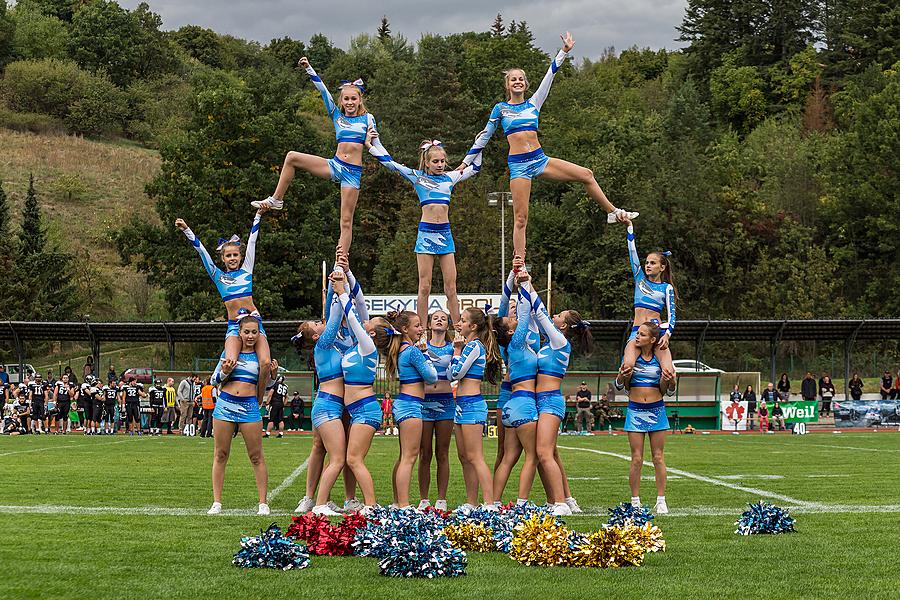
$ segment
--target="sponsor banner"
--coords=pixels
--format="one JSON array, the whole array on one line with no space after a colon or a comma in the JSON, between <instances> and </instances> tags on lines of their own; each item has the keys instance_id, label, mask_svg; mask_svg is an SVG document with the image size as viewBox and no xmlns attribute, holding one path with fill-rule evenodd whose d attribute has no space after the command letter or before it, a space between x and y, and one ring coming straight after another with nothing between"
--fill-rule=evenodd
<instances>
[{"instance_id":1,"label":"sponsor banner","mask_svg":"<svg viewBox=\"0 0 900 600\"><path fill-rule=\"evenodd\" d=\"M894 427L900 426L900 400L849 400L847 401L832 401L832 408L836 427L873 427L877 426Z\"/></svg>"},{"instance_id":2,"label":"sponsor banner","mask_svg":"<svg viewBox=\"0 0 900 600\"><path fill-rule=\"evenodd\" d=\"M817 401L790 401L780 402L779 404L783 411L785 423L810 422L818 422ZM773 405L768 406L771 420L772 414Z\"/></svg>"},{"instance_id":3,"label":"sponsor banner","mask_svg":"<svg viewBox=\"0 0 900 600\"><path fill-rule=\"evenodd\" d=\"M417 312L417 295L371 295L367 294L365 298L366 304L369 314L374 316L383 315L392 310L399 311L407 310ZM471 307L483 309L488 305L492 307L491 313L496 314L501 298L500 294L458 294L461 312ZM428 313L440 310L447 312L447 301L445 295L431 294L429 300Z\"/></svg>"},{"instance_id":4,"label":"sponsor banner","mask_svg":"<svg viewBox=\"0 0 900 600\"><path fill-rule=\"evenodd\" d=\"M720 402L721 418L721 429L733 431L746 431L748 428L748 402L744 401L721 400Z\"/></svg>"}]
</instances>

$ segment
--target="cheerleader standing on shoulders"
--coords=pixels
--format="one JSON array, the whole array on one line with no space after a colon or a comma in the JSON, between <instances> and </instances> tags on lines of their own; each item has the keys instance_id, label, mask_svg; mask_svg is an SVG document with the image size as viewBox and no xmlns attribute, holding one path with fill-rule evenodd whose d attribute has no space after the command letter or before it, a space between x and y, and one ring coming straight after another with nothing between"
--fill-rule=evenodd
<instances>
[{"instance_id":1,"label":"cheerleader standing on shoulders","mask_svg":"<svg viewBox=\"0 0 900 600\"><path fill-rule=\"evenodd\" d=\"M494 487L499 500L512 470L524 448L525 460L520 474L517 505L526 503L532 488L537 464L536 435L538 416L536 394L536 383L538 372L538 351L540 347L540 338L531 331L533 298L531 294L530 277L526 271L520 270L517 279L520 285L515 317L506 317L494 323L499 342L503 338L507 341L507 348L511 394L503 409L502 419L509 430L506 435L503 459L494 474ZM514 260L514 267L522 268L524 261L517 256Z\"/></svg>"},{"instance_id":2,"label":"cheerleader standing on shoulders","mask_svg":"<svg viewBox=\"0 0 900 600\"><path fill-rule=\"evenodd\" d=\"M238 312L242 309L258 318L259 338L255 344L255 352L263 372L268 370L271 357L269 345L261 317L253 301L253 271L255 263L255 253L262 215L267 211L268 207L263 207L256 212L242 261L241 251L242 245L238 236L234 235L228 240L220 239L216 249L225 267L224 271L217 267L203 244L182 218L176 219L175 224L184 234L198 253L206 271L216 287L224 303L228 316L228 325L225 342L225 360L229 366L229 370L234 368L242 343L239 335L237 318ZM258 383L257 398L261 404L266 387L264 378Z\"/></svg>"},{"instance_id":3,"label":"cheerleader standing on shoulders","mask_svg":"<svg viewBox=\"0 0 900 600\"><path fill-rule=\"evenodd\" d=\"M635 344L635 339L640 325L648 321L656 321L659 325L661 336L655 346L655 354L667 378L675 380L675 372L669 344L676 321L676 302L677 296L671 262L671 251L649 253L642 266L636 246L633 224L630 219L624 219L627 226L627 240L630 264L635 281L634 300L634 317L632 331L624 352L623 363L626 367L634 368L639 351ZM662 312L665 309L669 321L660 323ZM673 394L675 390L674 385L669 392Z\"/></svg>"},{"instance_id":4,"label":"cheerleader standing on shoulders","mask_svg":"<svg viewBox=\"0 0 900 600\"><path fill-rule=\"evenodd\" d=\"M525 257L528 212L532 178L539 177L553 181L582 183L588 195L597 202L608 215L609 222L615 222L625 211L615 208L603 192L590 169L559 159L546 156L538 139L538 127L540 111L547 97L555 75L574 46L574 41L570 33L566 32L562 37L563 47L551 63L550 67L535 93L526 101L525 94L530 84L523 70L515 69L504 72L504 88L506 100L495 105L484 130L478 134L472 147L458 170L472 164L475 157L482 151L499 124L506 135L509 146L508 162L514 214L513 244L515 254ZM639 215L635 213L627 213L633 218Z\"/></svg>"},{"instance_id":5,"label":"cheerleader standing on shoulders","mask_svg":"<svg viewBox=\"0 0 900 600\"><path fill-rule=\"evenodd\" d=\"M388 169L396 172L413 184L422 210L415 250L418 270L418 288L417 311L421 323L426 323L435 255L439 257L448 309L454 323L458 322L460 316L456 285L457 271L455 260L455 246L450 226L449 217L451 194L456 184L477 174L481 167L481 153L474 157L471 164L462 170L445 173L446 163L446 153L439 140L423 140L420 145L419 170L411 169L393 160L378 138L374 130L367 135L366 144L370 152Z\"/></svg>"},{"instance_id":6,"label":"cheerleader standing on shoulders","mask_svg":"<svg viewBox=\"0 0 900 600\"><path fill-rule=\"evenodd\" d=\"M450 380L458 381L456 414L455 418L457 443L460 459L465 470L467 464L472 469L481 488L484 502L483 507L489 510L495 510L492 477L484 459L482 441L483 429L487 422L487 404L480 391L483 378L495 384L501 361L491 325L492 317L475 308L468 308L462 314L457 333L453 343L454 351L449 371ZM477 504L477 487L474 493L467 489L467 504L462 507L468 510Z\"/></svg>"},{"instance_id":7,"label":"cheerleader standing on shoulders","mask_svg":"<svg viewBox=\"0 0 900 600\"><path fill-rule=\"evenodd\" d=\"M254 470L259 500L258 515L270 515L270 510L267 501L268 474L262 448L262 423L256 391L258 381L263 380L264 390L268 383L274 383L274 376L277 372L277 361L271 361L270 369L261 371L256 352L256 347L261 337L261 329L258 318L245 309L240 309L238 316L239 338L242 344L237 362L233 364L227 361L224 353L211 379L211 384L219 386L219 395L213 414L214 459L212 469L212 482L214 501L207 514L213 515L221 513L225 470L230 454L232 440L237 430L242 434L250 461Z\"/></svg>"},{"instance_id":8,"label":"cheerleader standing on shoulders","mask_svg":"<svg viewBox=\"0 0 900 600\"><path fill-rule=\"evenodd\" d=\"M439 510L447 511L446 497L449 481L449 449L451 441L455 411L455 400L450 385L448 372L453 354L452 340L448 334L449 328L449 314L439 309L430 315L430 338L427 343L427 351L437 371L437 379L435 383L425 385L425 397L423 405L422 432L418 469L418 478L420 494L419 510L423 510L430 505L429 498L432 456L436 459L437 498L434 505Z\"/></svg>"},{"instance_id":9,"label":"cheerleader standing on shoulders","mask_svg":"<svg viewBox=\"0 0 900 600\"><path fill-rule=\"evenodd\" d=\"M385 369L390 378L399 375L400 391L392 406L395 423L399 430L400 454L393 470L394 498L397 508L409 507L409 490L413 467L420 452L422 432L423 405L425 398L425 385L437 383L438 374L431 360L423 350L415 345L421 337L424 329L416 312L404 311L387 317L394 327L385 357Z\"/></svg>"},{"instance_id":10,"label":"cheerleader standing on shoulders","mask_svg":"<svg viewBox=\"0 0 900 600\"><path fill-rule=\"evenodd\" d=\"M339 245L349 253L352 237L353 218L358 199L361 182L363 146L367 131L376 129L375 117L367 111L363 96L365 89L362 79L341 82L338 105L305 56L298 61L298 66L304 68L321 96L334 127L337 143L335 156L330 159L293 151L287 152L276 189L266 200L251 202L254 207L267 207L279 210L283 208L283 198L298 168L314 176L341 184L340 231Z\"/></svg>"},{"instance_id":11,"label":"cheerleader standing on shoulders","mask_svg":"<svg viewBox=\"0 0 900 600\"><path fill-rule=\"evenodd\" d=\"M541 347L538 354L537 399L538 422L536 434L537 454L549 503L554 505L554 514L563 515L582 512L570 490L568 481L557 448L557 439L561 422L565 417L565 400L560 389L568 367L572 348L570 340L576 340L586 355L593 351L593 341L588 324L577 311L571 309L560 312L551 319L539 296L532 287L529 280L520 283L520 287L532 297L532 310L542 334L548 339Z\"/></svg>"},{"instance_id":12,"label":"cheerleader standing on shoulders","mask_svg":"<svg viewBox=\"0 0 900 600\"><path fill-rule=\"evenodd\" d=\"M636 508L641 506L639 492L644 450L644 436L649 437L656 481L657 499L653 510L657 514L667 514L668 510L665 497L666 471L664 456L664 442L669 425L663 399L663 390L674 389L675 381L674 374L667 374L661 367L656 354L662 333L658 324L648 321L639 326L633 341L638 353L634 367L624 364L620 368L615 384L618 389L629 387L629 401L625 425L631 452L631 462L629 474L629 482L632 496L631 503Z\"/></svg>"}]
</instances>

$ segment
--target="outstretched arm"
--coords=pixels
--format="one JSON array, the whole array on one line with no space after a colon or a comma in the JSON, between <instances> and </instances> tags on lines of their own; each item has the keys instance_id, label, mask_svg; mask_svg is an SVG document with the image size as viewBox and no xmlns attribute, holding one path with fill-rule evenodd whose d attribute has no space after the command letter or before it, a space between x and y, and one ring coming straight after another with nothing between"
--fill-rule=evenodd
<instances>
[{"instance_id":1,"label":"outstretched arm","mask_svg":"<svg viewBox=\"0 0 900 600\"><path fill-rule=\"evenodd\" d=\"M241 268L245 271L252 273L255 263L255 251L260 227L262 212L258 211L256 212L251 228L250 233L245 251L245 256Z\"/></svg>"},{"instance_id":2,"label":"outstretched arm","mask_svg":"<svg viewBox=\"0 0 900 600\"><path fill-rule=\"evenodd\" d=\"M549 93L553 81L557 72L568 55L566 49L561 49L555 58L551 62L547 72L537 89L530 99L531 103L539 110L540 110Z\"/></svg>"},{"instance_id":3,"label":"outstretched arm","mask_svg":"<svg viewBox=\"0 0 900 600\"><path fill-rule=\"evenodd\" d=\"M504 285L502 292L500 305L498 309L498 317L502 318L508 316L509 310L509 305L512 291L515 287L515 272L511 270Z\"/></svg>"},{"instance_id":4,"label":"outstretched arm","mask_svg":"<svg viewBox=\"0 0 900 600\"><path fill-rule=\"evenodd\" d=\"M199 255L205 269L211 279L215 280L217 276L218 270L204 245L189 227L181 219L177 219L176 224L183 232Z\"/></svg>"},{"instance_id":5,"label":"outstretched arm","mask_svg":"<svg viewBox=\"0 0 900 600\"><path fill-rule=\"evenodd\" d=\"M454 355L451 361L448 371L448 376L451 381L457 381L463 379L470 369L481 355L480 345L473 341L466 344L459 356Z\"/></svg>"},{"instance_id":6,"label":"outstretched arm","mask_svg":"<svg viewBox=\"0 0 900 600\"><path fill-rule=\"evenodd\" d=\"M665 295L666 299L666 308L668 323L667 335L671 337L675 326L677 317L676 314L676 309L675 292L673 287L671 284L666 287Z\"/></svg>"},{"instance_id":7,"label":"outstretched arm","mask_svg":"<svg viewBox=\"0 0 900 600\"><path fill-rule=\"evenodd\" d=\"M472 165L477 157L484 148L496 129L500 121L501 114L499 105L495 105L491 112L486 126L477 136L473 145L463 160L463 164L467 166Z\"/></svg>"},{"instance_id":8,"label":"outstretched arm","mask_svg":"<svg viewBox=\"0 0 900 600\"><path fill-rule=\"evenodd\" d=\"M390 170L398 173L412 183L416 183L417 175L414 170L402 164L395 161L381 143L377 136L372 136L369 148L369 153L377 159L385 167Z\"/></svg>"},{"instance_id":9,"label":"outstretched arm","mask_svg":"<svg viewBox=\"0 0 900 600\"><path fill-rule=\"evenodd\" d=\"M305 57L300 59L299 65L305 69L309 77L319 92L322 98L329 116L333 116L338 109L331 94L313 68Z\"/></svg>"},{"instance_id":10,"label":"outstretched arm","mask_svg":"<svg viewBox=\"0 0 900 600\"><path fill-rule=\"evenodd\" d=\"M482 160L482 153L478 152L474 157L471 164L467 166L461 171L452 171L446 174L451 178L453 186L477 174L481 170Z\"/></svg>"},{"instance_id":11,"label":"outstretched arm","mask_svg":"<svg viewBox=\"0 0 900 600\"><path fill-rule=\"evenodd\" d=\"M532 309L536 320L542 333L549 339L551 348L555 350L564 347L569 343L565 336L554 324L541 300L540 296L534 290L529 281L519 286L527 289L532 298Z\"/></svg>"},{"instance_id":12,"label":"outstretched arm","mask_svg":"<svg viewBox=\"0 0 900 600\"><path fill-rule=\"evenodd\" d=\"M629 255L629 259L634 279L639 279L643 271L639 256L637 251L633 225L629 222L627 229L627 243Z\"/></svg>"},{"instance_id":13,"label":"outstretched arm","mask_svg":"<svg viewBox=\"0 0 900 600\"><path fill-rule=\"evenodd\" d=\"M339 296L344 315L347 321L353 335L357 342L361 354L366 355L370 354L376 350L373 340L362 324L360 320L359 316L355 310L348 293L342 292Z\"/></svg>"},{"instance_id":14,"label":"outstretched arm","mask_svg":"<svg viewBox=\"0 0 900 600\"><path fill-rule=\"evenodd\" d=\"M532 306L532 299L530 291L524 287L519 287L519 296L516 309L517 317L517 326L510 342L510 347L523 349L527 343L529 329L531 324Z\"/></svg>"},{"instance_id":15,"label":"outstretched arm","mask_svg":"<svg viewBox=\"0 0 900 600\"><path fill-rule=\"evenodd\" d=\"M316 343L316 346L323 349L327 349L333 346L335 342L337 333L343 319L342 305L332 293L330 296L330 303L328 306L328 311L325 328Z\"/></svg>"},{"instance_id":16,"label":"outstretched arm","mask_svg":"<svg viewBox=\"0 0 900 600\"><path fill-rule=\"evenodd\" d=\"M352 296L356 310L359 315L361 320L365 321L369 319L369 315L366 307L364 294L358 281L350 270L348 269L346 273L347 278L350 289L350 295Z\"/></svg>"}]
</instances>

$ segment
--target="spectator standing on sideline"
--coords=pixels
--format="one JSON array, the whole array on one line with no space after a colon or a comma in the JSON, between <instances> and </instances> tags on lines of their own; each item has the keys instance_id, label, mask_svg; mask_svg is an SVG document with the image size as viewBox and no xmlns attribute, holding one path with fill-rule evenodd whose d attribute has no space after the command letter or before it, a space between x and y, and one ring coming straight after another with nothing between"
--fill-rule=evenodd
<instances>
[{"instance_id":1,"label":"spectator standing on sideline","mask_svg":"<svg viewBox=\"0 0 900 600\"><path fill-rule=\"evenodd\" d=\"M895 379L893 387L891 391L890 399L895 400L900 398L900 370L898 370L896 379Z\"/></svg>"},{"instance_id":2,"label":"spectator standing on sideline","mask_svg":"<svg viewBox=\"0 0 900 600\"><path fill-rule=\"evenodd\" d=\"M885 370L881 380L880 391L882 400L887 400L890 396L892 389L892 385L893 379L889 370Z\"/></svg>"},{"instance_id":3,"label":"spectator standing on sideline","mask_svg":"<svg viewBox=\"0 0 900 600\"><path fill-rule=\"evenodd\" d=\"M804 401L815 401L818 395L818 386L812 372L807 372L806 375L801 384L801 396Z\"/></svg>"},{"instance_id":4,"label":"spectator standing on sideline","mask_svg":"<svg viewBox=\"0 0 900 600\"><path fill-rule=\"evenodd\" d=\"M830 376L826 375L823 378L820 388L821 404L819 413L820 417L824 414L829 415L831 414L831 404L832 400L835 395L835 388L831 380Z\"/></svg>"},{"instance_id":5,"label":"spectator standing on sideline","mask_svg":"<svg viewBox=\"0 0 900 600\"><path fill-rule=\"evenodd\" d=\"M176 402L176 391L174 387L174 379L170 377L167 380L164 390L164 400L165 404L163 414L163 422L167 423L167 434L172 435L172 425L176 418L175 412Z\"/></svg>"},{"instance_id":6,"label":"spectator standing on sideline","mask_svg":"<svg viewBox=\"0 0 900 600\"><path fill-rule=\"evenodd\" d=\"M180 418L176 426L182 429L182 435L187 435L188 430L187 427L191 420L193 404L194 390L194 379L198 376L193 372L189 378L183 379L179 384L177 390L178 410Z\"/></svg>"},{"instance_id":7,"label":"spectator standing on sideline","mask_svg":"<svg viewBox=\"0 0 900 600\"><path fill-rule=\"evenodd\" d=\"M216 394L216 390L215 386L211 385L209 376L204 381L201 391L202 406L203 418L200 429L200 437L212 437L212 414L215 408Z\"/></svg>"},{"instance_id":8,"label":"spectator standing on sideline","mask_svg":"<svg viewBox=\"0 0 900 600\"><path fill-rule=\"evenodd\" d=\"M606 393L605 393L607 401L610 406L616 401L616 391L614 386L612 382L609 382L607 386Z\"/></svg>"},{"instance_id":9,"label":"spectator standing on sideline","mask_svg":"<svg viewBox=\"0 0 900 600\"><path fill-rule=\"evenodd\" d=\"M854 373L853 377L848 384L849 391L852 399L857 401L860 400L863 392L864 383L860 377L858 373Z\"/></svg>"},{"instance_id":10,"label":"spectator standing on sideline","mask_svg":"<svg viewBox=\"0 0 900 600\"><path fill-rule=\"evenodd\" d=\"M79 384L77 377L74 374L70 366L66 366L64 369L63 374L69 376L69 383L73 386L77 387Z\"/></svg>"},{"instance_id":11,"label":"spectator standing on sideline","mask_svg":"<svg viewBox=\"0 0 900 600\"><path fill-rule=\"evenodd\" d=\"M783 412L779 402L775 402L772 411L772 418L774 422L775 429L781 431L786 430Z\"/></svg>"},{"instance_id":12,"label":"spectator standing on sideline","mask_svg":"<svg viewBox=\"0 0 900 600\"><path fill-rule=\"evenodd\" d=\"M766 395L766 391L765 390L761 396L761 399L759 406L759 429L761 433L767 433L769 430L769 413L766 400L764 399Z\"/></svg>"},{"instance_id":13,"label":"spectator standing on sideline","mask_svg":"<svg viewBox=\"0 0 900 600\"><path fill-rule=\"evenodd\" d=\"M782 373L780 377L779 381L777 385L777 389L779 397L782 401L788 401L790 396L790 382L787 373Z\"/></svg>"},{"instance_id":14,"label":"spectator standing on sideline","mask_svg":"<svg viewBox=\"0 0 900 600\"><path fill-rule=\"evenodd\" d=\"M595 423L601 430L610 421L610 407L607 394L602 394L595 406L595 410L594 415L595 419Z\"/></svg>"},{"instance_id":15,"label":"spectator standing on sideline","mask_svg":"<svg viewBox=\"0 0 900 600\"><path fill-rule=\"evenodd\" d=\"M294 431L298 431L302 430L302 424L304 413L304 400L300 395L299 391L294 391L290 402L292 421L292 428Z\"/></svg>"},{"instance_id":16,"label":"spectator standing on sideline","mask_svg":"<svg viewBox=\"0 0 900 600\"><path fill-rule=\"evenodd\" d=\"M742 401L747 402L748 429L752 429L753 425L753 416L755 415L757 408L757 399L755 391L753 389L752 385L748 385L745 390L742 396Z\"/></svg>"},{"instance_id":17,"label":"spectator standing on sideline","mask_svg":"<svg viewBox=\"0 0 900 600\"><path fill-rule=\"evenodd\" d=\"M86 378L91 375L94 375L94 357L89 355L86 359L86 361L83 367L83 378Z\"/></svg>"},{"instance_id":18,"label":"spectator standing on sideline","mask_svg":"<svg viewBox=\"0 0 900 600\"><path fill-rule=\"evenodd\" d=\"M383 435L391 435L394 429L395 429L392 409L393 401L390 393L385 391L381 404L383 415L382 430L383 428Z\"/></svg>"},{"instance_id":19,"label":"spectator standing on sideline","mask_svg":"<svg viewBox=\"0 0 900 600\"><path fill-rule=\"evenodd\" d=\"M760 407L762 406L762 402L766 402L768 406L769 405L773 405L775 401L779 399L778 393L775 389L773 384L769 382L766 388L761 392L760 397Z\"/></svg>"},{"instance_id":20,"label":"spectator standing on sideline","mask_svg":"<svg viewBox=\"0 0 900 600\"><path fill-rule=\"evenodd\" d=\"M5 365L0 365L0 387L8 385L9 381L9 377L6 371Z\"/></svg>"},{"instance_id":21,"label":"spectator standing on sideline","mask_svg":"<svg viewBox=\"0 0 900 600\"><path fill-rule=\"evenodd\" d=\"M594 425L593 413L591 411L592 395L587 386L586 382L582 381L580 385L579 389L576 393L576 421L575 423L576 429L579 433L583 431L583 425L586 424L588 433L593 431Z\"/></svg>"},{"instance_id":22,"label":"spectator standing on sideline","mask_svg":"<svg viewBox=\"0 0 900 600\"><path fill-rule=\"evenodd\" d=\"M732 390L730 394L730 402L740 402L742 399L742 395L739 389L739 384L735 383Z\"/></svg>"},{"instance_id":23,"label":"spectator standing on sideline","mask_svg":"<svg viewBox=\"0 0 900 600\"><path fill-rule=\"evenodd\" d=\"M53 374L53 370L52 369L48 369L47 374L45 381L46 385L50 387L54 387L57 381Z\"/></svg>"},{"instance_id":24,"label":"spectator standing on sideline","mask_svg":"<svg viewBox=\"0 0 900 600\"><path fill-rule=\"evenodd\" d=\"M109 385L111 385L116 382L118 378L115 369L114 365L110 364L109 369L107 373L107 381Z\"/></svg>"}]
</instances>

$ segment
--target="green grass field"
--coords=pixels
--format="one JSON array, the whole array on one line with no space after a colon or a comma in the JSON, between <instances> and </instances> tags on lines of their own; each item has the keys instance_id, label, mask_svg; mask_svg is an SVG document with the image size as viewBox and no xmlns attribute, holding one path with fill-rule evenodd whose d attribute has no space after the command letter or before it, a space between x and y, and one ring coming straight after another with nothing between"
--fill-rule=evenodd
<instances>
[{"instance_id":1,"label":"green grass field","mask_svg":"<svg viewBox=\"0 0 900 600\"><path fill-rule=\"evenodd\" d=\"M211 501L209 477L213 442L196 438L33 436L0 438L0 561L5 597L175 598L537 598L818 598L841 597L896 598L899 590L897 531L900 518L900 434L883 432L863 434L812 434L805 436L676 436L667 438L669 515L654 520L664 532L669 550L648 556L643 567L612 570L525 567L498 553L470 553L467 577L437 580L400 580L379 576L376 559L313 557L311 568L295 572L239 570L229 563L242 534L253 534L275 520L285 529L305 483L304 464L312 441L308 435L265 440L273 517L256 517L253 477L241 440L236 441L226 480L225 514L211 518L204 514ZM583 532L598 528L608 507L627 499L627 440L624 436L560 437L561 452L577 498L589 516L567 518L568 525ZM734 534L733 524L745 504L762 498L794 510L798 532L790 535L745 537ZM389 502L390 469L397 450L397 438L378 436L369 459L380 498ZM461 476L451 448L451 505L462 501ZM652 503L654 493L651 467L646 467L642 498ZM492 460L496 441L486 440L486 452Z\"/></svg>"}]
</instances>

